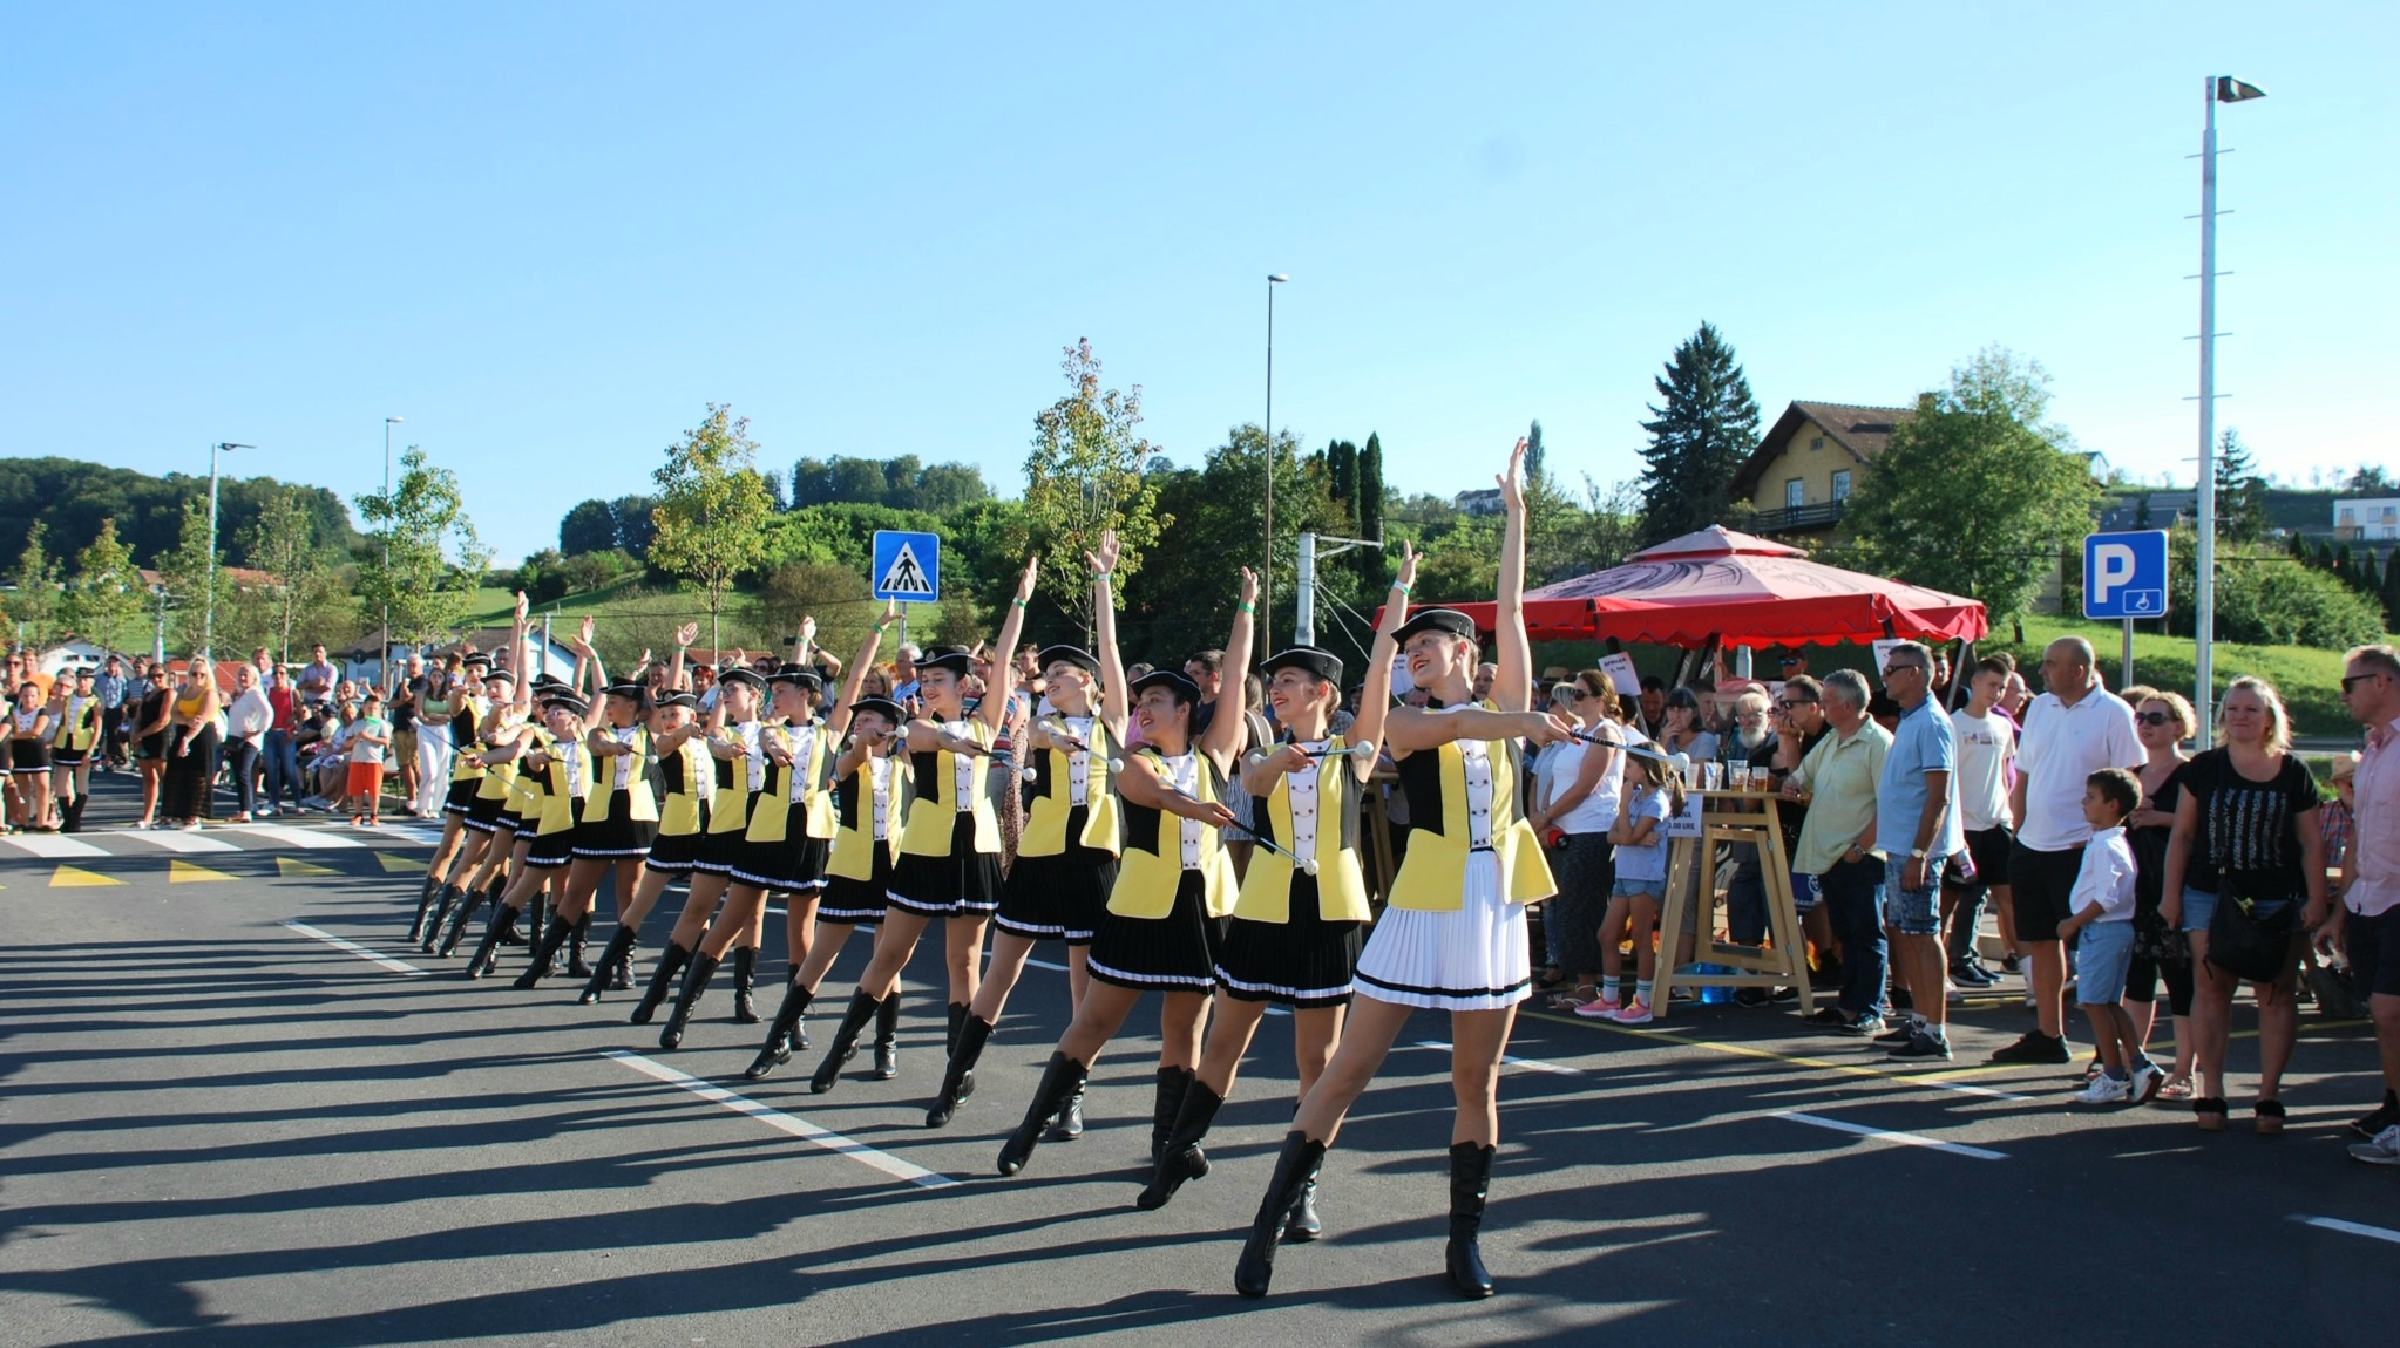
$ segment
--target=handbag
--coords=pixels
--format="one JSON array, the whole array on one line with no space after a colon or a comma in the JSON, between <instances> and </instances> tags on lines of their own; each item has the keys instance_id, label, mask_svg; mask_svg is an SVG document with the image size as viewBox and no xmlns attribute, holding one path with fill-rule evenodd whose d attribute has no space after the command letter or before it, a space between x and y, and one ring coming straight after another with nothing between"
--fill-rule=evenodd
<instances>
[{"instance_id":1,"label":"handbag","mask_svg":"<svg viewBox=\"0 0 2400 1348\"><path fill-rule=\"evenodd\" d=\"M2210 922L2208 961L2244 981L2263 983L2276 981L2288 969L2300 905L2289 899L2268 899L2236 891L2229 882L2224 888Z\"/></svg>"}]
</instances>

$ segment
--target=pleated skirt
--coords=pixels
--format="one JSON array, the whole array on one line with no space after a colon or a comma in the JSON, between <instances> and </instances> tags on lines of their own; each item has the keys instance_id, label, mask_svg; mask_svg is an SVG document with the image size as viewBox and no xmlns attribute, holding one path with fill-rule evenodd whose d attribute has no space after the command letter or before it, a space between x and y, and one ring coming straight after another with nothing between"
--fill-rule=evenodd
<instances>
[{"instance_id":1,"label":"pleated skirt","mask_svg":"<svg viewBox=\"0 0 2400 1348\"><path fill-rule=\"evenodd\" d=\"M1087 954L1087 970L1094 979L1137 990L1207 992L1214 987L1215 952L1223 937L1223 922L1207 915L1204 879L1199 871L1183 870L1171 911L1160 918L1133 918L1109 911L1103 914Z\"/></svg>"},{"instance_id":2,"label":"pleated skirt","mask_svg":"<svg viewBox=\"0 0 2400 1348\"><path fill-rule=\"evenodd\" d=\"M1327 922L1320 917L1317 877L1296 873L1291 880L1288 922L1275 923L1232 917L1225 923L1225 937L1214 966L1215 982L1233 999L1265 1002L1301 1009L1315 1009L1346 1005L1352 996L1355 967L1363 942L1362 924L1354 921Z\"/></svg>"},{"instance_id":3,"label":"pleated skirt","mask_svg":"<svg viewBox=\"0 0 2400 1348\"><path fill-rule=\"evenodd\" d=\"M886 894L891 906L924 917L971 916L996 912L1004 886L998 854L975 851L974 818L972 812L957 812L948 853L934 857L903 853L894 870L892 884Z\"/></svg>"},{"instance_id":4,"label":"pleated skirt","mask_svg":"<svg viewBox=\"0 0 2400 1348\"><path fill-rule=\"evenodd\" d=\"M1463 902L1459 909L1443 913L1387 908L1367 940L1356 969L1357 993L1386 1003L1441 1010L1494 1010L1513 1005L1530 995L1531 973L1525 906L1508 903L1501 894L1497 861L1491 853L1470 853L1462 878Z\"/></svg>"}]
</instances>

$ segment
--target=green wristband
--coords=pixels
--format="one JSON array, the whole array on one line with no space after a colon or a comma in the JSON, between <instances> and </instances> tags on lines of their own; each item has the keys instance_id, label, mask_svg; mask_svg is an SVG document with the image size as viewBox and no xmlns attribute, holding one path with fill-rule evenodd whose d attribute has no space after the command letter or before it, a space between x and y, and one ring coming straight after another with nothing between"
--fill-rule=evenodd
<instances>
[{"instance_id":1,"label":"green wristband","mask_svg":"<svg viewBox=\"0 0 2400 1348\"><path fill-rule=\"evenodd\" d=\"M1251 615L1255 613L1255 607L1250 601L1243 601L1238 604L1238 612L1245 615Z\"/></svg>"},{"instance_id":2,"label":"green wristband","mask_svg":"<svg viewBox=\"0 0 2400 1348\"><path fill-rule=\"evenodd\" d=\"M1011 602L1014 607L1021 608L1027 608L1027 600L1021 597L1016 597L1012 596Z\"/></svg>"}]
</instances>

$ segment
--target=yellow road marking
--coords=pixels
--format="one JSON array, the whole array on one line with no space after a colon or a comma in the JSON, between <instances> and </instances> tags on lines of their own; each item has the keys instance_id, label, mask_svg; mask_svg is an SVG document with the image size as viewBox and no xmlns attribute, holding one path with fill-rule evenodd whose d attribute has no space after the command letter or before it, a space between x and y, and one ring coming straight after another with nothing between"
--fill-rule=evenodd
<instances>
[{"instance_id":1,"label":"yellow road marking","mask_svg":"<svg viewBox=\"0 0 2400 1348\"><path fill-rule=\"evenodd\" d=\"M122 880L70 865L61 865L56 868L49 883L51 887L97 887L123 885Z\"/></svg>"},{"instance_id":2,"label":"yellow road marking","mask_svg":"<svg viewBox=\"0 0 2400 1348\"><path fill-rule=\"evenodd\" d=\"M238 878L230 874L212 869L179 858L171 860L168 878L169 884L195 883L217 881L229 881Z\"/></svg>"}]
</instances>

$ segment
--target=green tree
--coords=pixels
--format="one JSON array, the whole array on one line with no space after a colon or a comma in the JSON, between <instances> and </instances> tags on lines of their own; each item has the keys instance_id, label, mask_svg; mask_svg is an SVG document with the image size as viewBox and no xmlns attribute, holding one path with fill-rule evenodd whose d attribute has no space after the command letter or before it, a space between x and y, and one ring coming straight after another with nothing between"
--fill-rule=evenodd
<instances>
[{"instance_id":1,"label":"green tree","mask_svg":"<svg viewBox=\"0 0 2400 1348\"><path fill-rule=\"evenodd\" d=\"M2268 481L2256 471L2251 454L2243 444L2236 429L2228 427L2222 432L2213 460L2216 517L2219 537L2247 542L2264 539L2268 525L2267 506Z\"/></svg>"},{"instance_id":2,"label":"green tree","mask_svg":"<svg viewBox=\"0 0 2400 1348\"><path fill-rule=\"evenodd\" d=\"M1143 472L1155 449L1141 432L1141 386L1124 391L1101 388L1102 364L1086 338L1064 349L1061 368L1070 392L1034 416L1035 430L1026 462L1027 487L1023 499L1028 537L1020 542L1019 554L1039 548L1043 555L1040 586L1071 611L1083 614L1086 632L1091 628L1089 577L1083 554L1097 548L1103 535L1114 529L1121 546L1113 592L1122 599L1132 578L1143 570L1146 554L1173 519L1159 510L1159 486Z\"/></svg>"},{"instance_id":3,"label":"green tree","mask_svg":"<svg viewBox=\"0 0 2400 1348\"><path fill-rule=\"evenodd\" d=\"M1728 484L1757 443L1758 410L1736 352L1713 325L1704 322L1694 336L1677 346L1663 376L1654 378L1654 387L1665 402L1651 407L1652 419L1642 424L1652 440L1644 449L1643 508L1644 542L1654 543L1701 529L1728 517Z\"/></svg>"},{"instance_id":4,"label":"green tree","mask_svg":"<svg viewBox=\"0 0 2400 1348\"><path fill-rule=\"evenodd\" d=\"M1925 399L1916 417L1901 423L1851 501L1846 517L1865 565L1905 580L1980 599L1995 617L2024 613L2040 589L2048 559L2089 530L2098 490L2064 430L2045 421L2049 400L2047 376L2038 365L1990 347L1953 372L1949 389Z\"/></svg>"},{"instance_id":5,"label":"green tree","mask_svg":"<svg viewBox=\"0 0 2400 1348\"><path fill-rule=\"evenodd\" d=\"M635 494L617 498L609 503L616 533L614 545L639 560L647 560L655 532L653 512L658 502L653 495Z\"/></svg>"},{"instance_id":6,"label":"green tree","mask_svg":"<svg viewBox=\"0 0 2400 1348\"><path fill-rule=\"evenodd\" d=\"M610 550L619 546L617 519L609 503L599 499L588 499L577 504L561 520L559 535L559 550L562 555L570 557L586 553Z\"/></svg>"},{"instance_id":7,"label":"green tree","mask_svg":"<svg viewBox=\"0 0 2400 1348\"><path fill-rule=\"evenodd\" d=\"M389 494L368 494L356 498L362 517L376 532L360 570L361 617L381 624L386 614L394 641L421 644L451 633L470 610L491 554L481 544L465 509L455 473L432 465L422 448L411 444L401 457L401 472Z\"/></svg>"},{"instance_id":8,"label":"green tree","mask_svg":"<svg viewBox=\"0 0 2400 1348\"><path fill-rule=\"evenodd\" d=\"M1544 474L1546 466L1546 455L1541 424L1537 418L1531 422L1527 437L1527 449L1523 466L1525 477L1529 482L1541 478Z\"/></svg>"},{"instance_id":9,"label":"green tree","mask_svg":"<svg viewBox=\"0 0 2400 1348\"><path fill-rule=\"evenodd\" d=\"M772 567L764 573L755 601L754 623L780 642L799 632L804 617L817 619L817 645L846 660L884 607L872 597L871 586L860 568L797 563ZM789 659L788 648L775 648Z\"/></svg>"},{"instance_id":10,"label":"green tree","mask_svg":"<svg viewBox=\"0 0 2400 1348\"><path fill-rule=\"evenodd\" d=\"M2385 555L2379 591L2384 611L2387 631L2400 631L2400 546L2396 546Z\"/></svg>"},{"instance_id":11,"label":"green tree","mask_svg":"<svg viewBox=\"0 0 2400 1348\"><path fill-rule=\"evenodd\" d=\"M1359 477L1358 470L1359 453L1356 444L1345 440L1336 440L1329 443L1325 452L1330 494L1354 524L1357 518Z\"/></svg>"},{"instance_id":12,"label":"green tree","mask_svg":"<svg viewBox=\"0 0 2400 1348\"><path fill-rule=\"evenodd\" d=\"M660 500L653 513L655 531L649 555L654 566L699 584L706 598L712 648L719 645L725 597L735 578L755 567L765 552L764 528L773 508L755 461L758 447L749 437L747 418L733 418L728 405L710 404L704 422L667 450L667 462L653 474Z\"/></svg>"},{"instance_id":13,"label":"green tree","mask_svg":"<svg viewBox=\"0 0 2400 1348\"><path fill-rule=\"evenodd\" d=\"M266 600L265 628L279 660L289 661L296 629L307 639L341 640L340 635L356 628L356 604L341 584L334 552L319 538L316 519L301 495L295 490L265 504L247 540L251 563L276 578Z\"/></svg>"},{"instance_id":14,"label":"green tree","mask_svg":"<svg viewBox=\"0 0 2400 1348\"><path fill-rule=\"evenodd\" d=\"M175 546L159 554L155 563L163 593L159 598L168 615L166 639L171 649L199 650L208 629L206 612L209 601L212 566L221 564L221 558L211 552L206 508L203 500L188 498L184 501Z\"/></svg>"},{"instance_id":15,"label":"green tree","mask_svg":"<svg viewBox=\"0 0 2400 1348\"><path fill-rule=\"evenodd\" d=\"M110 651L124 651L138 638L145 607L145 592L131 552L118 538L114 518L103 519L98 535L77 554L75 572L62 599L61 618L65 626Z\"/></svg>"},{"instance_id":16,"label":"green tree","mask_svg":"<svg viewBox=\"0 0 2400 1348\"><path fill-rule=\"evenodd\" d=\"M1383 539L1386 503L1382 448L1377 433L1371 432L1358 457L1358 477L1354 511L1359 537L1370 540ZM1387 587L1389 573L1383 550L1363 547L1352 554L1356 561L1354 567L1362 593L1373 596Z\"/></svg>"},{"instance_id":17,"label":"green tree","mask_svg":"<svg viewBox=\"0 0 2400 1348\"><path fill-rule=\"evenodd\" d=\"M15 577L17 592L13 615L19 624L23 640L36 651L48 646L55 636L61 608L58 562L46 551L47 527L37 519L28 532Z\"/></svg>"}]
</instances>

